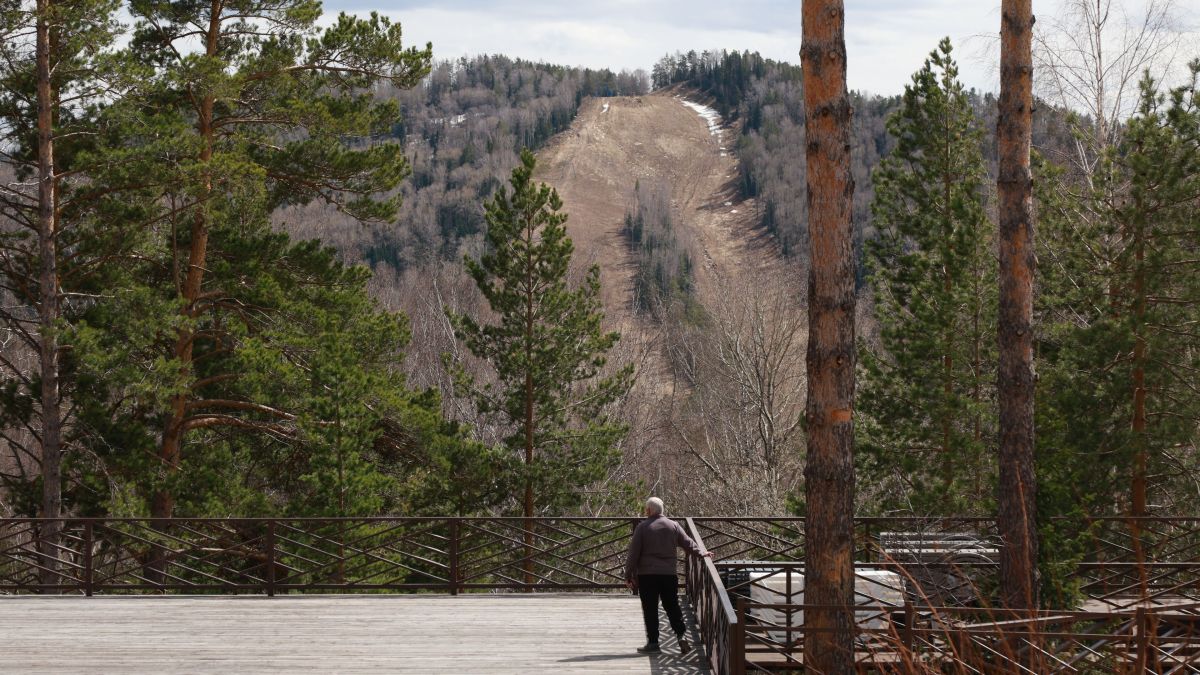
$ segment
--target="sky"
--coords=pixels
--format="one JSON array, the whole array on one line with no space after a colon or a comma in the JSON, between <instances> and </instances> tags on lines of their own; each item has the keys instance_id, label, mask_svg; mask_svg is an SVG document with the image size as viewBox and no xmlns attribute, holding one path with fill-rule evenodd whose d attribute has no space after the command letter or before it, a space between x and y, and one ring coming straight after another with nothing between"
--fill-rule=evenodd
<instances>
[{"instance_id":1,"label":"sky","mask_svg":"<svg viewBox=\"0 0 1200 675\"><path fill-rule=\"evenodd\" d=\"M409 44L433 43L435 58L448 59L465 55L498 54L569 65L619 69L648 69L666 52L713 49L748 49L777 60L798 63L801 29L800 0L326 0L326 10L365 13L375 9L401 22ZM941 38L949 35L957 47L963 82L978 89L995 89L996 81L985 53L999 29L999 0L846 0L849 88L881 94L898 93Z\"/></svg>"},{"instance_id":2,"label":"sky","mask_svg":"<svg viewBox=\"0 0 1200 675\"><path fill-rule=\"evenodd\" d=\"M411 45L433 42L435 58L448 59L481 54L499 54L565 65L648 71L666 52L713 49L748 49L777 60L799 63L802 0L326 0L326 10L364 14L374 9L400 22ZM849 88L882 95L898 94L942 36L952 38L963 83L984 92L998 90L996 58L1000 0L845 0ZM1169 0L1184 8L1192 27L1200 26L1200 0ZM1200 32L1191 32L1191 38L1200 57ZM1133 6L1153 0L1118 0L1117 4Z\"/></svg>"}]
</instances>

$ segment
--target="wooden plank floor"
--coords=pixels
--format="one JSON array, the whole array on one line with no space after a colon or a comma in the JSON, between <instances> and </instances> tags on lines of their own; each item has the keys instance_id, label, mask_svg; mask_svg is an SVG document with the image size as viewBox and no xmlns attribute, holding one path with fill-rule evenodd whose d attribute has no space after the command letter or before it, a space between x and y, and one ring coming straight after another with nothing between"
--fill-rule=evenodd
<instances>
[{"instance_id":1,"label":"wooden plank floor","mask_svg":"<svg viewBox=\"0 0 1200 675\"><path fill-rule=\"evenodd\" d=\"M668 675L705 672L701 647L682 657L663 615L664 654L653 657L637 655L634 649L645 641L638 600L628 595L551 594L473 594L461 596L411 595L253 597L249 596L60 597L0 596L0 673L397 673L651 673Z\"/></svg>"}]
</instances>

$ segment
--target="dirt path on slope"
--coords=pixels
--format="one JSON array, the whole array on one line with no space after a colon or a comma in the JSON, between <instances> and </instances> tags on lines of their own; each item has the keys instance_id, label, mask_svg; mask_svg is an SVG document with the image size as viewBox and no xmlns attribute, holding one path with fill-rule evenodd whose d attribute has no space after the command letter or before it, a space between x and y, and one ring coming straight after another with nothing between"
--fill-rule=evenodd
<instances>
[{"instance_id":1,"label":"dirt path on slope","mask_svg":"<svg viewBox=\"0 0 1200 675\"><path fill-rule=\"evenodd\" d=\"M777 270L783 266L774 246L755 229L755 200L740 200L737 195L737 160L729 149L736 140L736 131L727 128L712 134L706 121L679 98L668 94L586 100L573 124L540 152L538 178L556 187L570 216L566 229L576 245L576 262L601 266L603 304L611 324L624 333L652 330L632 313L634 262L621 232L624 216L632 207L635 182L659 179L670 183L678 239L689 244L697 265L695 282L698 301L710 308L724 296L726 285L743 282L757 272Z\"/></svg>"}]
</instances>

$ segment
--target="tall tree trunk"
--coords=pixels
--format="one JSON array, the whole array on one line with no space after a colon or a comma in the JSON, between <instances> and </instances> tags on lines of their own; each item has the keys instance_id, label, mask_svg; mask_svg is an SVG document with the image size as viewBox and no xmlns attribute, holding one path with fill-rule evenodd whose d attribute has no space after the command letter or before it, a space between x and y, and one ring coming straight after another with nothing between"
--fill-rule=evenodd
<instances>
[{"instance_id":1,"label":"tall tree trunk","mask_svg":"<svg viewBox=\"0 0 1200 675\"><path fill-rule=\"evenodd\" d=\"M189 323L196 317L196 303L200 296L205 270L209 224L206 199L201 199L195 210L191 227L187 269L181 291L183 303L184 327L179 330L173 356L180 362L181 375L185 380L191 375L195 334ZM159 459L167 476L173 475L179 468L184 428L190 395L185 391L172 397L170 414L165 425L159 452ZM213 114L215 97L206 91L200 99L197 114L197 131L201 141L200 164L207 165L212 159L214 144ZM220 21L223 4L221 0L215 0L212 5L205 44L207 57L214 59L217 55ZM170 518L173 514L174 496L168 487L163 487L154 495L151 506L151 515L155 518ZM203 193L210 194L213 188L211 174L204 177Z\"/></svg>"},{"instance_id":2,"label":"tall tree trunk","mask_svg":"<svg viewBox=\"0 0 1200 675\"><path fill-rule=\"evenodd\" d=\"M852 211L853 186L850 135L851 108L846 89L846 57L842 0L804 0L802 57L807 143L807 190L811 266L808 293L810 334L806 357L808 377L806 411L807 431L805 604L825 607L805 611L805 664L810 670L830 675L853 673L853 510L854 506L853 409L856 358L854 320L855 310Z\"/></svg>"},{"instance_id":3,"label":"tall tree trunk","mask_svg":"<svg viewBox=\"0 0 1200 675\"><path fill-rule=\"evenodd\" d=\"M531 587L527 589L531 592L534 581L533 556L533 533L534 497L533 474L535 426L534 421L534 380L533 376L534 324L534 299L535 293L533 259L527 263L525 298L526 302L525 351L526 357L524 391L524 441L526 473L523 500L523 522L524 554L523 569L524 583ZM531 218L526 227L527 253L535 243L535 227Z\"/></svg>"},{"instance_id":4,"label":"tall tree trunk","mask_svg":"<svg viewBox=\"0 0 1200 675\"><path fill-rule=\"evenodd\" d=\"M1003 0L1001 39L1001 88L998 125L999 265L1000 292L998 321L999 357L998 387L1000 436L999 451L998 527L1003 543L1000 565L1001 599L1009 608L1035 608L1038 604L1034 452L1034 391L1032 321L1034 266L1034 239L1030 158L1032 123L1032 0Z\"/></svg>"},{"instance_id":5,"label":"tall tree trunk","mask_svg":"<svg viewBox=\"0 0 1200 675\"><path fill-rule=\"evenodd\" d=\"M532 473L534 458L534 431L533 380L532 373L527 370L525 385L525 460L526 474L523 499L523 506L524 524L523 531L525 551L523 567L524 577L524 583L531 586L534 582L533 557L533 538L534 494Z\"/></svg>"},{"instance_id":6,"label":"tall tree trunk","mask_svg":"<svg viewBox=\"0 0 1200 675\"><path fill-rule=\"evenodd\" d=\"M59 398L59 351L56 333L59 310L57 259L57 198L53 140L55 96L52 86L51 57L52 45L50 24L53 7L50 0L38 0L36 23L36 75L38 170L38 245L40 262L39 279L39 363L41 380L40 399L42 422L41 436L42 518L60 519L62 506L61 443L61 414ZM43 560L42 581L44 585L58 584L60 521L49 520L42 525L41 538Z\"/></svg>"},{"instance_id":7,"label":"tall tree trunk","mask_svg":"<svg viewBox=\"0 0 1200 675\"><path fill-rule=\"evenodd\" d=\"M1147 516L1147 482L1148 460L1146 363L1147 359L1146 324L1147 297L1145 256L1146 250L1146 235L1145 208L1139 193L1135 198L1134 214L1136 219L1131 230L1134 249L1133 285L1134 299L1133 311L1134 343L1132 373L1133 407L1131 425L1134 453L1130 500L1130 535L1138 569L1139 583L1143 594L1148 593L1148 579L1140 518Z\"/></svg>"},{"instance_id":8,"label":"tall tree trunk","mask_svg":"<svg viewBox=\"0 0 1200 675\"><path fill-rule=\"evenodd\" d=\"M972 347L972 401L975 408L973 418L973 438L977 454L973 459L973 494L980 495L984 488L982 479L985 474L983 452L981 452L983 403L982 396L982 346L983 335L980 326L984 304L982 296L981 271L979 265L980 256L976 255L973 271Z\"/></svg>"},{"instance_id":9,"label":"tall tree trunk","mask_svg":"<svg viewBox=\"0 0 1200 675\"><path fill-rule=\"evenodd\" d=\"M1137 517L1147 516L1147 466L1148 462L1146 391L1146 363L1147 359L1146 324L1147 295L1145 262L1146 242L1146 228L1143 216L1144 208L1138 195L1135 199L1135 221L1131 230L1134 252L1133 285L1134 298L1133 307L1134 342L1132 372L1132 388L1133 408L1131 426L1133 434L1134 456L1131 494L1130 515Z\"/></svg>"},{"instance_id":10,"label":"tall tree trunk","mask_svg":"<svg viewBox=\"0 0 1200 675\"><path fill-rule=\"evenodd\" d=\"M947 322L943 339L943 405L941 425L942 429L942 473L943 505L951 503L951 491L955 470L951 450L953 382L953 346L955 334L952 293L954 288L950 270L950 258L942 259L943 289L944 297L947 304L946 312ZM948 240L952 238L953 230L951 215L952 181L951 173L952 160L950 153L951 142L948 129L944 129L945 169L943 180L944 235Z\"/></svg>"}]
</instances>

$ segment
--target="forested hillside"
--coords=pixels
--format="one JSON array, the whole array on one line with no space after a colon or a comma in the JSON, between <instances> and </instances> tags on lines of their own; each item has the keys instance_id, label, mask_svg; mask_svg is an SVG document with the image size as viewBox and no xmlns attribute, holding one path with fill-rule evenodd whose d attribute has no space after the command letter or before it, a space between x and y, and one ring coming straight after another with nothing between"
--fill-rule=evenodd
<instances>
[{"instance_id":1,"label":"forested hillside","mask_svg":"<svg viewBox=\"0 0 1200 675\"><path fill-rule=\"evenodd\" d=\"M786 256L802 256L806 239L805 166L793 151L805 144L801 70L797 65L767 59L755 52L690 52L664 56L651 70L654 87L684 85L710 98L713 106L742 134L736 149L741 162L739 189L746 198L757 197L760 226L776 236ZM901 105L901 96L886 97L850 92L853 109L852 168L855 185L853 212L860 259L862 241L873 236L871 205L874 193L873 169L895 148L895 139L887 130L887 119ZM1036 147L1059 156L1074 148L1065 110L1046 105L1035 122L1034 139ZM992 94L969 90L964 93L975 115L975 125L984 132L980 140L989 168L995 167L995 145L996 97Z\"/></svg>"},{"instance_id":2,"label":"forested hillside","mask_svg":"<svg viewBox=\"0 0 1200 675\"><path fill-rule=\"evenodd\" d=\"M482 203L505 179L517 162L522 148L536 149L570 125L585 97L644 94L650 83L643 73L599 71L528 62L503 56L483 56L435 63L420 86L404 89L384 85L378 97L398 103L400 114L385 140L403 145L412 168L412 176L400 187L401 209L393 225L364 228L319 206L283 215L288 231L301 238L318 237L339 249L347 260L400 272L431 259L460 260L464 240L478 241L484 226Z\"/></svg>"}]
</instances>

